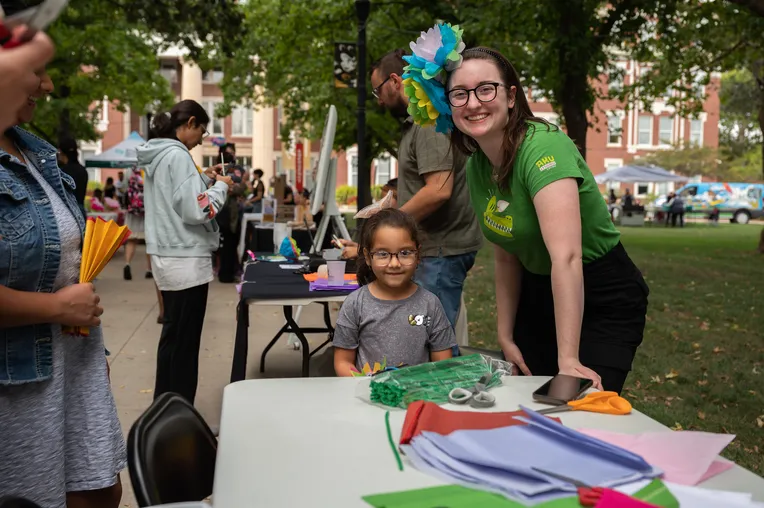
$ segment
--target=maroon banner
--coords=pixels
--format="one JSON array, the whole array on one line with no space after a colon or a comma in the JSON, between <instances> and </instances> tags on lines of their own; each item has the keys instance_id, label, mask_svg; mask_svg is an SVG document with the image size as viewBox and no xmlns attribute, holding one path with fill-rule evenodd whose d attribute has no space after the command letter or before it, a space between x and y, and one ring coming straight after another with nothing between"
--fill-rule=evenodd
<instances>
[{"instance_id":1,"label":"maroon banner","mask_svg":"<svg viewBox=\"0 0 764 508\"><path fill-rule=\"evenodd\" d=\"M295 144L295 181L296 191L301 193L303 191L304 183L304 148L303 143L299 142Z\"/></svg>"}]
</instances>

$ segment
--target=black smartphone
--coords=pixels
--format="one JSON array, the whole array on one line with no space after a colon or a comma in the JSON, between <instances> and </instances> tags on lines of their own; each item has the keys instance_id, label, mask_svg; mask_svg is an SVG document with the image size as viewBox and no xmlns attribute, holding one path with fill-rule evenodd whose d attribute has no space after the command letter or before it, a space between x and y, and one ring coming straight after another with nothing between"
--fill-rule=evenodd
<instances>
[{"instance_id":1,"label":"black smartphone","mask_svg":"<svg viewBox=\"0 0 764 508\"><path fill-rule=\"evenodd\" d=\"M590 379L574 377L568 375L558 374L539 388L533 394L533 401L555 405L560 405L565 404L570 401L578 399L583 393L591 387L593 383Z\"/></svg>"}]
</instances>

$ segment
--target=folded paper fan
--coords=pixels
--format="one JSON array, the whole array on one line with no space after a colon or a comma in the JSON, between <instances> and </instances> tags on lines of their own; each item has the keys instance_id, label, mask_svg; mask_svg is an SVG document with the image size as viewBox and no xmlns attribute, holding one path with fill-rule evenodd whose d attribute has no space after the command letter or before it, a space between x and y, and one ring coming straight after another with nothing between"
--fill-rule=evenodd
<instances>
[{"instance_id":1,"label":"folded paper fan","mask_svg":"<svg viewBox=\"0 0 764 508\"><path fill-rule=\"evenodd\" d=\"M100 273L116 252L130 235L130 230L125 226L118 226L114 220L104 221L101 217L87 219L83 244L80 271L80 283L92 282ZM89 332L88 327L70 327L64 326L63 330L66 334L88 336Z\"/></svg>"}]
</instances>

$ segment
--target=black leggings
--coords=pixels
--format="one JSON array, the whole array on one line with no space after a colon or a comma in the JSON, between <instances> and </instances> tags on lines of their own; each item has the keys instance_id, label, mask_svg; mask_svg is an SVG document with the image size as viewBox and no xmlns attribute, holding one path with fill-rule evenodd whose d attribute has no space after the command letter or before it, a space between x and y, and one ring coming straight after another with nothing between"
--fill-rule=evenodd
<instances>
[{"instance_id":1,"label":"black leggings","mask_svg":"<svg viewBox=\"0 0 764 508\"><path fill-rule=\"evenodd\" d=\"M154 398L166 392L173 392L181 395L193 405L197 388L200 343L206 310L209 283L179 291L161 291L165 309L163 326L158 346L156 379Z\"/></svg>"},{"instance_id":2,"label":"black leggings","mask_svg":"<svg viewBox=\"0 0 764 508\"><path fill-rule=\"evenodd\" d=\"M579 350L579 358L582 364L592 369L601 376L604 390L621 392L637 349L642 342L646 318L648 288L640 272L628 256L620 243L600 259L584 265L584 312ZM558 374L556 328L550 276L533 274L524 270L514 332L514 339L523 355L525 362L533 375L554 375Z\"/></svg>"}]
</instances>

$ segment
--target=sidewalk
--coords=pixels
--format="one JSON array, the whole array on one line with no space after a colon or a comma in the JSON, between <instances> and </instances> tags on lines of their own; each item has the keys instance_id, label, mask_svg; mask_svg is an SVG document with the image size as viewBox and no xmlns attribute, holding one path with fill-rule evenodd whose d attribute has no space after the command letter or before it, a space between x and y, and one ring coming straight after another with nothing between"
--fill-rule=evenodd
<instances>
[{"instance_id":1,"label":"sidewalk","mask_svg":"<svg viewBox=\"0 0 764 508\"><path fill-rule=\"evenodd\" d=\"M133 281L123 281L124 252L122 248L94 283L105 311L102 318L105 343L110 352L112 386L125 437L134 421L150 404L153 398L156 349L162 325L157 324L158 306L152 279L145 279L146 260L144 247L140 245L132 264ZM233 284L221 284L216 280L211 283L201 349L199 382L195 405L210 426L219 427L223 389L229 381L236 324L237 293ZM278 307L260 307L250 306L250 335L247 379L259 377L259 358L262 350L284 323L282 309ZM285 336L269 353L265 377L299 377L301 369L301 353L288 348ZM313 305L304 309L299 323L308 326L321 326L323 322L321 306ZM126 469L122 475L124 495L121 507L137 508ZM313 335L308 337L313 347L324 341L326 336Z\"/></svg>"}]
</instances>

